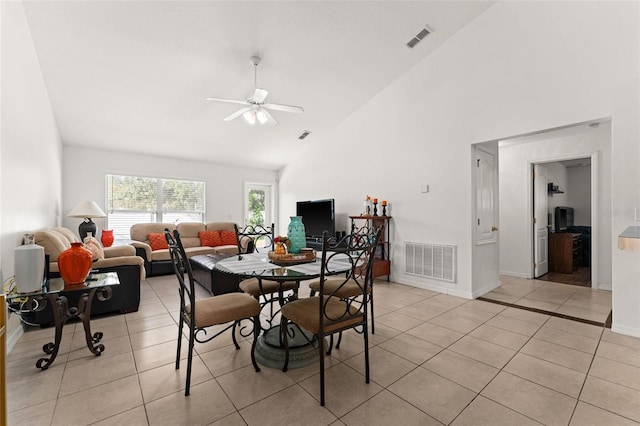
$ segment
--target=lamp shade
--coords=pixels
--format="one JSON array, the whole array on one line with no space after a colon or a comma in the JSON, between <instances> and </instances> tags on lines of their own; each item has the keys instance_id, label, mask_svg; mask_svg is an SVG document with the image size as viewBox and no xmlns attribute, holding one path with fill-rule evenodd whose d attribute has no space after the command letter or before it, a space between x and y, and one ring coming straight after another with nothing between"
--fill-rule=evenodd
<instances>
[{"instance_id":1,"label":"lamp shade","mask_svg":"<svg viewBox=\"0 0 640 426\"><path fill-rule=\"evenodd\" d=\"M82 242L88 236L96 236L97 227L91 218L102 218L107 216L94 201L84 201L75 206L68 215L71 217L76 217L85 219L79 226L79 234Z\"/></svg>"},{"instance_id":2,"label":"lamp shade","mask_svg":"<svg viewBox=\"0 0 640 426\"><path fill-rule=\"evenodd\" d=\"M102 218L107 216L94 201L82 201L71 210L69 214L70 217L87 218Z\"/></svg>"}]
</instances>

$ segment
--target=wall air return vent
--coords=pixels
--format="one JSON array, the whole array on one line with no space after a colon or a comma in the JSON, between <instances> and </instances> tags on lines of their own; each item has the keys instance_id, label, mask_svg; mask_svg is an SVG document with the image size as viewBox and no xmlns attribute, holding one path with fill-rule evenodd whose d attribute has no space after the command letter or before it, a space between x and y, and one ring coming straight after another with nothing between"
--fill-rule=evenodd
<instances>
[{"instance_id":1,"label":"wall air return vent","mask_svg":"<svg viewBox=\"0 0 640 426\"><path fill-rule=\"evenodd\" d=\"M413 48L422 40L428 35L430 34L430 31L426 28L424 28L406 44L409 48Z\"/></svg>"},{"instance_id":2,"label":"wall air return vent","mask_svg":"<svg viewBox=\"0 0 640 426\"><path fill-rule=\"evenodd\" d=\"M456 246L407 242L405 243L406 257L406 268L405 273L420 276L455 283L456 281Z\"/></svg>"}]
</instances>

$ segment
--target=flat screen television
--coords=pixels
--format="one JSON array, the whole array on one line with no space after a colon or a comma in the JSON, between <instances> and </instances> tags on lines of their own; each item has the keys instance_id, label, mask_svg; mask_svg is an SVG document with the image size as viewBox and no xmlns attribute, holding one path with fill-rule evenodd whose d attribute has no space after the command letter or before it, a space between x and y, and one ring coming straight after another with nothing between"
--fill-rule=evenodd
<instances>
[{"instance_id":1,"label":"flat screen television","mask_svg":"<svg viewBox=\"0 0 640 426\"><path fill-rule=\"evenodd\" d=\"M335 235L335 222L334 199L322 199L324 200L304 201L298 201L296 205L296 216L302 216L302 221L305 227L305 231L307 239L318 239L322 238L324 230L328 231L330 236Z\"/></svg>"},{"instance_id":2,"label":"flat screen television","mask_svg":"<svg viewBox=\"0 0 640 426\"><path fill-rule=\"evenodd\" d=\"M572 227L574 224L574 209L570 207L559 206L555 208L555 232L566 232L568 227Z\"/></svg>"}]
</instances>

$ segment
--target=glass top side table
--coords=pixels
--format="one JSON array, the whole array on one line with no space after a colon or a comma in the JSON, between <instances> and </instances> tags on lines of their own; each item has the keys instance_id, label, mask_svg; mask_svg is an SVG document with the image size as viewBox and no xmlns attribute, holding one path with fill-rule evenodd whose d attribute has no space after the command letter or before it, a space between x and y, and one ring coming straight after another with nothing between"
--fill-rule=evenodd
<instances>
[{"instance_id":1,"label":"glass top side table","mask_svg":"<svg viewBox=\"0 0 640 426\"><path fill-rule=\"evenodd\" d=\"M91 333L90 322L91 306L95 296L100 301L110 300L112 293L111 287L120 284L116 271L105 273L91 274L84 284L66 286L62 278L55 278L47 280L43 285L41 291L29 293L14 293L6 296L9 301L20 302L22 309L30 311L43 311L49 304L52 308L55 326L55 337L54 342L49 342L43 346L43 351L50 356L41 358L36 363L36 367L45 370L53 363L57 355L61 340L63 327L69 319L79 318L83 324L87 346L94 355L99 356L105 349L103 344L99 343L103 336L102 332ZM69 307L66 293L82 291L77 307Z\"/></svg>"}]
</instances>

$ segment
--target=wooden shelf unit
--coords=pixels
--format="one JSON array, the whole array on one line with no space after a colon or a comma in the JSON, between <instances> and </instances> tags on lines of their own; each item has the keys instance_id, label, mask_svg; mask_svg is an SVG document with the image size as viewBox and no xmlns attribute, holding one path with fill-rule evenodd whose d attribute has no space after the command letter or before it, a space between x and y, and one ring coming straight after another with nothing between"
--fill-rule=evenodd
<instances>
[{"instance_id":1,"label":"wooden shelf unit","mask_svg":"<svg viewBox=\"0 0 640 426\"><path fill-rule=\"evenodd\" d=\"M549 239L549 271L562 273L571 274L581 266L583 265L582 236L578 233L555 232L550 234Z\"/></svg>"},{"instance_id":2,"label":"wooden shelf unit","mask_svg":"<svg viewBox=\"0 0 640 426\"><path fill-rule=\"evenodd\" d=\"M391 262L390 257L390 228L389 224L391 216L356 215L348 217L351 219L351 231L364 227L364 226L376 228L380 226L384 227L376 253L373 268L373 273L374 277L386 276L388 281L390 281Z\"/></svg>"}]
</instances>

